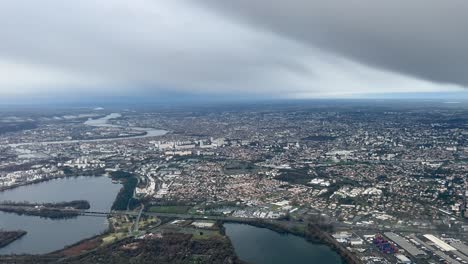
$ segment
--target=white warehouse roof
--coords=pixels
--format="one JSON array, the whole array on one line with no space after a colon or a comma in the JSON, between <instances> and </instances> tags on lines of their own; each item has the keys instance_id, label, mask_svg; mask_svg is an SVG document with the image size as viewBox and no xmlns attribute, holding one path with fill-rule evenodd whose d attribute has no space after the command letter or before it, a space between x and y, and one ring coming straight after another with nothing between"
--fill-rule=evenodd
<instances>
[{"instance_id":1,"label":"white warehouse roof","mask_svg":"<svg viewBox=\"0 0 468 264\"><path fill-rule=\"evenodd\" d=\"M438 238L430 234L427 234L423 236L437 245L436 246L440 248L444 251L456 251L456 249Z\"/></svg>"}]
</instances>

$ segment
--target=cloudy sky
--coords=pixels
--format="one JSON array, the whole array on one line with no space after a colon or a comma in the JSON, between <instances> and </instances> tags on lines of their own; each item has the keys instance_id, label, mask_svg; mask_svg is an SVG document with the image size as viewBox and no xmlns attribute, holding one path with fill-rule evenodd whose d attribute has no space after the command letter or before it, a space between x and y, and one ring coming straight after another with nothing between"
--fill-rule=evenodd
<instances>
[{"instance_id":1,"label":"cloudy sky","mask_svg":"<svg viewBox=\"0 0 468 264\"><path fill-rule=\"evenodd\" d=\"M365 0L287 0L86 0L74 1L52 0L2 0L0 6L0 98L22 98L53 95L60 96L156 96L169 93L179 94L229 96L238 95L271 98L316 98L345 97L358 98L377 94L408 93L459 92L468 86L468 15L468 0L429 1L425 0L397 0L387 1Z\"/></svg>"}]
</instances>

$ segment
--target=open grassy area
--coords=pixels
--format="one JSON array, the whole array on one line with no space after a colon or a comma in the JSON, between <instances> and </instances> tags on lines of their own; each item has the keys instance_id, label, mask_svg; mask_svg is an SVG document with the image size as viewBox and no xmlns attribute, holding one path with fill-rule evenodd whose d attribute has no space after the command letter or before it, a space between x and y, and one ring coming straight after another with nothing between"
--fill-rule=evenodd
<instances>
[{"instance_id":1,"label":"open grassy area","mask_svg":"<svg viewBox=\"0 0 468 264\"><path fill-rule=\"evenodd\" d=\"M183 214L188 212L188 210L192 207L188 206L153 206L148 209L149 212L162 213Z\"/></svg>"},{"instance_id":2,"label":"open grassy area","mask_svg":"<svg viewBox=\"0 0 468 264\"><path fill-rule=\"evenodd\" d=\"M192 239L200 240L216 238L223 238L223 237L218 231L206 230L202 230L198 229L191 234L193 235Z\"/></svg>"},{"instance_id":3,"label":"open grassy area","mask_svg":"<svg viewBox=\"0 0 468 264\"><path fill-rule=\"evenodd\" d=\"M63 253L62 254L66 256L76 256L83 253L84 252L95 249L97 247L103 244L100 239L101 238L96 238L94 239L88 240L71 247L67 248L61 252Z\"/></svg>"},{"instance_id":4,"label":"open grassy area","mask_svg":"<svg viewBox=\"0 0 468 264\"><path fill-rule=\"evenodd\" d=\"M104 245L108 245L108 244L116 242L118 240L125 238L127 234L125 233L112 233L102 238L103 244Z\"/></svg>"},{"instance_id":5,"label":"open grassy area","mask_svg":"<svg viewBox=\"0 0 468 264\"><path fill-rule=\"evenodd\" d=\"M157 223L158 221L158 219L154 217L150 217L146 219L141 219L139 223L140 228L146 227L146 226Z\"/></svg>"},{"instance_id":6,"label":"open grassy area","mask_svg":"<svg viewBox=\"0 0 468 264\"><path fill-rule=\"evenodd\" d=\"M240 161L234 160L232 161L228 161L226 165L223 167L224 173L228 174L229 175L237 174L250 173L254 173L258 171L259 169L255 164L245 161Z\"/></svg>"}]
</instances>

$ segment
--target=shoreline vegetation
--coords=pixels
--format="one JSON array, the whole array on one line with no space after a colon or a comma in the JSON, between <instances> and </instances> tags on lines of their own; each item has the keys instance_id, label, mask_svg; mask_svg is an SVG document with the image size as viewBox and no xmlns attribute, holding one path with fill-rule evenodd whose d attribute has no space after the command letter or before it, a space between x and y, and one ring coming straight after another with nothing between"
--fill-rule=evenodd
<instances>
[{"instance_id":1,"label":"shoreline vegetation","mask_svg":"<svg viewBox=\"0 0 468 264\"><path fill-rule=\"evenodd\" d=\"M75 200L75 201L52 203L37 203L21 202L5 201L0 203L0 211L10 213L14 213L19 215L38 216L46 218L55 219L66 219L76 217L80 215L82 210L86 210L90 208L89 202L85 200Z\"/></svg>"},{"instance_id":2,"label":"shoreline vegetation","mask_svg":"<svg viewBox=\"0 0 468 264\"><path fill-rule=\"evenodd\" d=\"M64 170L64 174L56 177L52 177L43 179L39 179L27 182L22 182L14 185L8 186L1 186L0 188L0 192L10 190L21 187L21 186L25 186L42 183L45 182L58 179L70 178L85 177L98 177L103 176L105 175L105 171L101 169L90 171L74 171L68 168L67 168L65 169Z\"/></svg>"},{"instance_id":3,"label":"shoreline vegetation","mask_svg":"<svg viewBox=\"0 0 468 264\"><path fill-rule=\"evenodd\" d=\"M113 257L118 256L122 261L131 256L126 254L132 251L127 249L121 250L127 245L135 246L137 243L144 248L138 251L143 256L161 257L157 249L170 249L181 243L191 248L191 244L186 241L192 241L187 234L175 233L166 233L163 239L153 240L149 240L143 243L138 239L128 237L103 247L98 246L107 232L102 233L102 234L85 239L48 254L36 255L0 256L0 261L13 261L10 263L30 263L32 260L35 263L56 263L59 259L64 263L91 263L98 257L109 257L110 252L118 252L118 254L112 253ZM274 223L260 220L258 221L242 222L236 221L218 221L216 226L220 226L220 232L227 239L222 244L220 240L196 240L197 242L202 241L206 244L213 244L220 250L226 251L222 255L237 261L233 263L245 263L240 260L235 252L228 249L233 249L232 243L229 237L225 235L223 224L228 223L246 224L260 228L265 228L281 234L289 234L304 238L309 243L323 244L329 247L341 256L343 263L352 264L358 264L363 263L353 255L343 246L334 240L326 230L329 230L330 226L323 226L319 224L311 223L306 223L302 226L292 225L286 221L283 223ZM175 255L169 252L170 257L175 257ZM78 249L85 251L80 253ZM183 250L181 247L176 250ZM93 245L97 247L90 247Z\"/></svg>"},{"instance_id":4,"label":"shoreline vegetation","mask_svg":"<svg viewBox=\"0 0 468 264\"><path fill-rule=\"evenodd\" d=\"M0 230L0 248L2 248L6 246L27 234L27 232L22 230L10 231L6 231Z\"/></svg>"},{"instance_id":5,"label":"shoreline vegetation","mask_svg":"<svg viewBox=\"0 0 468 264\"><path fill-rule=\"evenodd\" d=\"M322 244L327 246L341 256L343 263L352 264L361 264L362 262L345 247L339 243L328 233L333 230L333 226L310 222L306 223L302 226L292 225L286 220L282 223L274 223L261 220L244 222L227 220L223 220L222 222L227 223L245 224L261 228L265 228L281 234L289 234L304 238L307 242L317 244Z\"/></svg>"},{"instance_id":6,"label":"shoreline vegetation","mask_svg":"<svg viewBox=\"0 0 468 264\"><path fill-rule=\"evenodd\" d=\"M219 263L246 264L238 258L230 241L222 238L196 239L191 234L175 233L163 233L162 238L142 239L128 237L114 243L81 252L75 252L70 256L66 256L67 250L74 250L71 247L45 255L32 255L0 256L0 263L6 263L24 264L28 263L43 264L55 263L78 264L111 263L131 263L142 263ZM92 243L100 238L94 238L83 240L82 243L74 245L75 248L80 246Z\"/></svg>"},{"instance_id":7,"label":"shoreline vegetation","mask_svg":"<svg viewBox=\"0 0 468 264\"><path fill-rule=\"evenodd\" d=\"M51 203L33 203L25 201L18 202L16 201L4 201L0 202L0 206L14 206L35 207L40 207L55 208L64 209L68 208L73 209L78 209L85 210L90 209L90 203L86 200L75 200L71 201L67 201Z\"/></svg>"},{"instance_id":8,"label":"shoreline vegetation","mask_svg":"<svg viewBox=\"0 0 468 264\"><path fill-rule=\"evenodd\" d=\"M295 235L304 238L310 243L317 243L326 245L339 254L345 263L353 264L362 262L357 258L342 245L337 242L330 234L333 228L331 225L324 225L312 220L302 225L295 225L286 220L275 223L258 219L255 221L232 221L224 220L220 223L236 223L245 224L261 228L266 228L278 233ZM78 216L81 210L89 209L89 202L82 200L76 201L53 203L46 203L42 204L25 202L14 202L8 201L0 202L0 211L51 218L52 219L72 218ZM116 197L112 206L112 210L127 210L135 208L139 205L138 200L134 198L134 191L138 183L138 179L133 174L123 171L114 171L109 173L110 178L121 183L122 187ZM72 248L86 246L91 242L100 240L103 234L82 240L51 253L38 255L1 256L0 261L6 261L11 260L11 263L26 263L31 260L40 261L36 263L52 263L56 261L60 258L66 257L65 251ZM104 173L94 174L87 173L78 175L73 170L60 177L40 180L11 187L14 188L24 185L33 184L61 178L86 176L97 177L105 175ZM26 234L26 231L11 231L17 232L17 238L9 242L10 243ZM87 250L94 252L100 248L87 248ZM24 210L24 208L33 208L36 210ZM71 211L63 211L64 208L69 208ZM18 207L11 210L8 207ZM5 190L0 187L0 191ZM116 245L122 241L117 241ZM21 262L21 260L26 260L25 262ZM229 237L226 237L230 242Z\"/></svg>"},{"instance_id":9,"label":"shoreline vegetation","mask_svg":"<svg viewBox=\"0 0 468 264\"><path fill-rule=\"evenodd\" d=\"M125 210L133 209L139 205L139 201L134 198L134 192L136 187L138 183L138 179L132 174L127 172L121 171L114 171L110 172L110 176L113 181L119 181L123 186L119 192L110 210L126 211Z\"/></svg>"}]
</instances>

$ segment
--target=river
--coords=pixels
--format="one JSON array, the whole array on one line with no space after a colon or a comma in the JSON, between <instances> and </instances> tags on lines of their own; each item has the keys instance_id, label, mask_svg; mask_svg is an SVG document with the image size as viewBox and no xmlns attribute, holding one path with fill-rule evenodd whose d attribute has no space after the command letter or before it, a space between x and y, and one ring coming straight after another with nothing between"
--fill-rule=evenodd
<instances>
[{"instance_id":1,"label":"river","mask_svg":"<svg viewBox=\"0 0 468 264\"><path fill-rule=\"evenodd\" d=\"M99 234L108 228L108 223L105 217L80 216L73 219L52 220L33 216L21 216L8 213L0 212L0 229L11 230L21 229L29 232L25 236L0 250L0 254L19 254L23 253L34 254L42 254L57 250L86 238ZM15 201L42 202L56 202L86 199L90 202L92 211L109 211L121 185L113 184L108 177L78 177L76 178L63 178L31 185L22 186L17 188L0 192L0 201L10 200ZM21 153L21 146L40 144L44 145L109 141L151 137L164 135L168 131L150 128L130 127L135 130L147 132L143 135L123 138L115 138L84 140L69 140L12 144L9 145ZM90 119L83 124L98 127L120 127L107 122L112 119L121 117L120 113L112 113L104 117L96 119Z\"/></svg>"},{"instance_id":2,"label":"river","mask_svg":"<svg viewBox=\"0 0 468 264\"><path fill-rule=\"evenodd\" d=\"M340 256L325 245L309 243L305 239L292 235L283 235L267 229L246 225L225 223L226 232L233 244L237 255L243 260L253 264L312 263L324 263L329 264L342 263ZM21 229L27 231L27 235L0 250L0 254L42 254L57 250L74 243L105 231L108 227L107 219L103 217L80 216L73 219L53 220L32 216L21 216L0 212L0 228L10 230ZM90 202L92 211L105 211L109 210L120 188L120 184L113 184L108 177L78 177L76 178L63 178L31 185L23 186L10 190L0 192L0 200L40 202L55 202L85 199ZM99 126L117 126L108 124L109 119L121 117L119 113L113 113L105 117L86 121L84 125ZM140 138L164 135L168 131L149 128L132 127L132 129L148 132L144 135L131 138ZM55 144L120 140L118 139L79 140L44 142L38 144ZM14 147L38 143L23 143L11 145Z\"/></svg>"},{"instance_id":3,"label":"river","mask_svg":"<svg viewBox=\"0 0 468 264\"><path fill-rule=\"evenodd\" d=\"M34 142L29 142L21 143L9 144L10 147L15 148L22 146L35 145L50 145L59 144L82 143L99 142L112 141L133 139L153 137L165 135L168 131L160 129L149 128L139 127L129 127L132 129L138 131L145 132L144 135L133 136L113 138L96 139L76 140L62 140L56 141ZM109 120L121 117L121 114L117 113L112 113L104 117L96 119L90 119L84 122L84 125L87 125L97 127L122 127L117 125L113 125L108 123Z\"/></svg>"},{"instance_id":4,"label":"river","mask_svg":"<svg viewBox=\"0 0 468 264\"><path fill-rule=\"evenodd\" d=\"M321 244L316 244L308 242L303 238L293 235L280 234L265 228L260 228L244 224L224 223L226 233L232 242L237 255L242 260L254 264L282 264L286 263L303 264L309 264L313 263L322 264L339 264L343 263L341 257L335 252L325 245Z\"/></svg>"},{"instance_id":5,"label":"river","mask_svg":"<svg viewBox=\"0 0 468 264\"><path fill-rule=\"evenodd\" d=\"M0 212L0 229L11 230L21 229L28 232L25 236L5 247L0 250L0 254L19 254L23 253L34 254L39 254L46 253L57 250L86 238L99 234L108 228L107 218L103 217L81 216L71 219L52 220L35 216L20 216L15 214ZM121 184L113 184L110 178L104 176L94 177L89 176L85 177L63 178L30 185L23 186L13 189L0 192L0 201L10 200L15 201L44 202L55 202L77 200L88 200L91 206L90 210L95 211L109 211L115 198L121 187Z\"/></svg>"}]
</instances>

